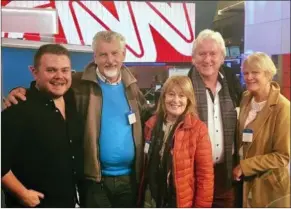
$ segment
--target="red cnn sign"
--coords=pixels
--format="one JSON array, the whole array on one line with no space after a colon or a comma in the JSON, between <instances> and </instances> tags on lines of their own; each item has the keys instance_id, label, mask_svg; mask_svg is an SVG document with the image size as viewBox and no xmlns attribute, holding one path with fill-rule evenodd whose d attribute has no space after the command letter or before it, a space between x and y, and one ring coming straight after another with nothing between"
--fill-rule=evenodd
<instances>
[{"instance_id":1,"label":"red cnn sign","mask_svg":"<svg viewBox=\"0 0 291 209\"><path fill-rule=\"evenodd\" d=\"M58 1L52 0L50 1L1 1L2 6L7 7L46 8L54 8L58 11L59 34L54 35L54 42L59 43L70 44L82 46L91 44L93 36L99 31L104 30L114 30L124 35L126 39L127 55L126 62L191 62L191 52L195 31L195 3L174 2L170 3L156 2L104 1ZM42 35L27 33L22 34L8 33L4 31L1 37L18 38L23 38L26 40L32 40L39 41Z\"/></svg>"}]
</instances>

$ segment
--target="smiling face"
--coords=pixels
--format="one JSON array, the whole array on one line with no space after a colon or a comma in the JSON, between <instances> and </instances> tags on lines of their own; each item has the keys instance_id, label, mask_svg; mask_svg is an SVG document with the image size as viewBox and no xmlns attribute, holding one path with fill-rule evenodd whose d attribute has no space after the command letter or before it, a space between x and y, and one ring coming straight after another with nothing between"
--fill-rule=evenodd
<instances>
[{"instance_id":1,"label":"smiling face","mask_svg":"<svg viewBox=\"0 0 291 209\"><path fill-rule=\"evenodd\" d=\"M184 76L178 75L180 76L172 76L167 79L164 84L162 88L160 97L157 105L156 114L164 118L168 121L172 121L173 122L177 120L180 116L190 114L197 117L197 110L196 101L193 88L192 82L188 76Z\"/></svg>"},{"instance_id":2,"label":"smiling face","mask_svg":"<svg viewBox=\"0 0 291 209\"><path fill-rule=\"evenodd\" d=\"M182 90L178 85L174 85L173 87L168 90L165 94L165 98L164 100L166 113L167 119L171 121L176 120L179 116L183 114L187 106L187 98L183 91Z\"/></svg>"},{"instance_id":3,"label":"smiling face","mask_svg":"<svg viewBox=\"0 0 291 209\"><path fill-rule=\"evenodd\" d=\"M101 74L111 81L115 81L119 76L120 70L125 59L125 49L121 47L121 42L116 39L114 39L109 42L101 39L97 41L95 51L94 57L95 63L96 63Z\"/></svg>"},{"instance_id":4,"label":"smiling face","mask_svg":"<svg viewBox=\"0 0 291 209\"><path fill-rule=\"evenodd\" d=\"M222 50L220 46L215 40L208 38L204 39L197 43L197 45L194 54L193 52L192 62L195 67L202 77L207 78L214 76L217 76L220 68L224 61L224 58Z\"/></svg>"},{"instance_id":5,"label":"smiling face","mask_svg":"<svg viewBox=\"0 0 291 209\"><path fill-rule=\"evenodd\" d=\"M270 76L267 71L266 71L259 69L248 67L247 68L243 68L243 74L246 85L247 90L254 94L260 94L260 92L263 92L270 81Z\"/></svg>"},{"instance_id":6,"label":"smiling face","mask_svg":"<svg viewBox=\"0 0 291 209\"><path fill-rule=\"evenodd\" d=\"M251 92L254 95L262 96L267 93L267 89L269 88L269 85L272 80L273 77L276 73L276 67L273 62L270 56L269 57L266 53L260 52L256 52L251 55L249 55L243 63L242 70L242 71L246 85L247 90Z\"/></svg>"},{"instance_id":7,"label":"smiling face","mask_svg":"<svg viewBox=\"0 0 291 209\"><path fill-rule=\"evenodd\" d=\"M36 87L41 91L46 92L54 98L58 98L64 95L70 87L72 82L71 67L71 63L69 57L65 55L59 55L47 53L42 55L40 59L39 66L35 69L31 70L36 81Z\"/></svg>"}]
</instances>

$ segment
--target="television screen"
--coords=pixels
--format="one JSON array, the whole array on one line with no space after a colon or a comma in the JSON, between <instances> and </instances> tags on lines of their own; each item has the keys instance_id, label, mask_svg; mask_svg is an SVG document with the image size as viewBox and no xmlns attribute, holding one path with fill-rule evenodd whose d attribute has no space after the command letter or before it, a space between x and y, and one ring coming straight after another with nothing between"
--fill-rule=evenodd
<instances>
[{"instance_id":1,"label":"television screen","mask_svg":"<svg viewBox=\"0 0 291 209\"><path fill-rule=\"evenodd\" d=\"M226 47L226 57L229 57L230 56L229 51L229 47Z\"/></svg>"},{"instance_id":2,"label":"television screen","mask_svg":"<svg viewBox=\"0 0 291 209\"><path fill-rule=\"evenodd\" d=\"M184 75L187 76L190 69L191 68L170 68L168 72L169 72L169 77L174 76L180 75Z\"/></svg>"},{"instance_id":3,"label":"television screen","mask_svg":"<svg viewBox=\"0 0 291 209\"><path fill-rule=\"evenodd\" d=\"M235 57L240 56L240 50L239 46L230 46L229 48L229 52L231 57Z\"/></svg>"}]
</instances>

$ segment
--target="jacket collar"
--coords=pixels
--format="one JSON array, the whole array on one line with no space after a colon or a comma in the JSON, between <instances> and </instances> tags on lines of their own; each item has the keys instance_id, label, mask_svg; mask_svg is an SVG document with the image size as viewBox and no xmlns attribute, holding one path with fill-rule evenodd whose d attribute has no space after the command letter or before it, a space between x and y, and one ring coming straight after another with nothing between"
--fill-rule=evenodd
<instances>
[{"instance_id":1,"label":"jacket collar","mask_svg":"<svg viewBox=\"0 0 291 209\"><path fill-rule=\"evenodd\" d=\"M257 137L257 134L262 127L264 127L260 124L264 124L271 114L273 110L273 107L277 105L279 100L280 94L280 89L279 84L273 81L271 83L271 87L269 95L266 103L264 107L257 116L256 120L255 120L249 124L248 124L246 128L254 130L256 130L253 137L253 141L255 141ZM243 102L242 107L243 108L241 111L242 116L240 126L240 132L242 132L243 131L245 122L248 116L248 114L251 108L251 101L253 97L253 96L250 92L246 91L244 95L245 95L245 102Z\"/></svg>"},{"instance_id":2,"label":"jacket collar","mask_svg":"<svg viewBox=\"0 0 291 209\"><path fill-rule=\"evenodd\" d=\"M38 90L36 87L36 81L32 81L30 85L30 87L28 93L29 98L30 96L39 102L44 103L53 103L53 97L47 93L43 91ZM67 104L68 102L70 106L71 105L74 98L74 93L72 89L70 87L65 94L63 96L66 103Z\"/></svg>"},{"instance_id":3,"label":"jacket collar","mask_svg":"<svg viewBox=\"0 0 291 209\"><path fill-rule=\"evenodd\" d=\"M192 128L195 123L196 123L197 119L197 117L193 117L193 115L189 113L185 115L185 117L183 121L182 121L178 124L177 128L182 129L188 129ZM147 120L145 124L148 128L153 129L157 121L158 116L156 115L152 116L148 121Z\"/></svg>"},{"instance_id":4,"label":"jacket collar","mask_svg":"<svg viewBox=\"0 0 291 209\"><path fill-rule=\"evenodd\" d=\"M97 66L94 62L90 62L85 69L83 74L82 76L82 80L84 80L96 83L97 85L98 83L98 81L96 71ZM136 79L127 67L123 66L122 66L121 70L121 74L122 82L124 83L125 87L127 87L133 83L136 83L137 81Z\"/></svg>"},{"instance_id":5,"label":"jacket collar","mask_svg":"<svg viewBox=\"0 0 291 209\"><path fill-rule=\"evenodd\" d=\"M222 65L219 69L217 80L217 81L221 83L222 86L223 84L222 80L225 78L224 65ZM190 75L193 73L194 69L196 73L202 78L200 74L197 70L195 66L193 64L192 67L190 69L189 73Z\"/></svg>"},{"instance_id":6,"label":"jacket collar","mask_svg":"<svg viewBox=\"0 0 291 209\"><path fill-rule=\"evenodd\" d=\"M270 107L277 104L279 99L280 91L280 87L278 83L274 81L271 82L271 87L269 95L267 101L266 105ZM246 101L248 105L251 101L253 97L253 95L248 91L246 91L245 95L247 99L246 100Z\"/></svg>"}]
</instances>

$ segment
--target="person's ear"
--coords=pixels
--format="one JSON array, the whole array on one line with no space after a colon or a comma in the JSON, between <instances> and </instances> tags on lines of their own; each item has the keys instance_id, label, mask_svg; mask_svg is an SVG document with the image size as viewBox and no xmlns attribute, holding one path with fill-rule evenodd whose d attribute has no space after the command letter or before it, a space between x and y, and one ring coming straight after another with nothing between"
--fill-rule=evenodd
<instances>
[{"instance_id":1,"label":"person's ear","mask_svg":"<svg viewBox=\"0 0 291 209\"><path fill-rule=\"evenodd\" d=\"M34 66L33 65L29 65L28 68L31 73L32 73L32 72L34 68Z\"/></svg>"},{"instance_id":2,"label":"person's ear","mask_svg":"<svg viewBox=\"0 0 291 209\"><path fill-rule=\"evenodd\" d=\"M193 66L194 64L195 66L195 60L193 55L191 61Z\"/></svg>"},{"instance_id":3,"label":"person's ear","mask_svg":"<svg viewBox=\"0 0 291 209\"><path fill-rule=\"evenodd\" d=\"M126 56L126 48L125 46L122 52L123 56L123 62L125 60Z\"/></svg>"},{"instance_id":4,"label":"person's ear","mask_svg":"<svg viewBox=\"0 0 291 209\"><path fill-rule=\"evenodd\" d=\"M93 60L95 64L97 64L96 59L96 53L94 51L93 56Z\"/></svg>"},{"instance_id":5,"label":"person's ear","mask_svg":"<svg viewBox=\"0 0 291 209\"><path fill-rule=\"evenodd\" d=\"M34 78L35 79L36 79L38 72L38 70L33 66L29 66L29 70L30 70Z\"/></svg>"}]
</instances>

